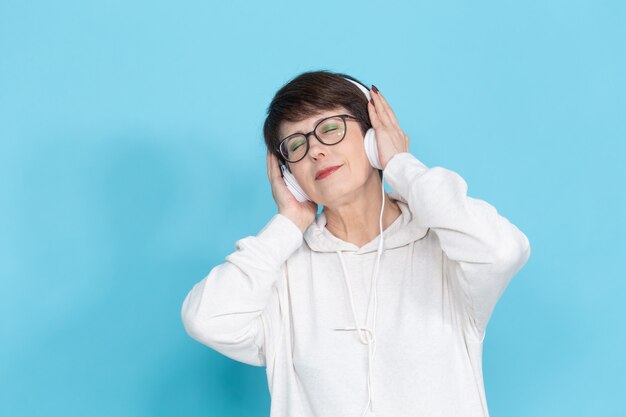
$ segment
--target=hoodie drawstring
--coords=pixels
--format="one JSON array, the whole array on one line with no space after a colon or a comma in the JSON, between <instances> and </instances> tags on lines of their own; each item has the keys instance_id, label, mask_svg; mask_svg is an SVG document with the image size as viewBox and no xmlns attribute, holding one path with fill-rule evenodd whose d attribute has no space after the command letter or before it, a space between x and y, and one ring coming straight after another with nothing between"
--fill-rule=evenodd
<instances>
[{"instance_id":1,"label":"hoodie drawstring","mask_svg":"<svg viewBox=\"0 0 626 417\"><path fill-rule=\"evenodd\" d=\"M377 282L379 273L380 259L384 249L384 243L382 221L385 200L384 185L384 179L381 179L382 193L382 204L379 221L380 235L379 244L377 252L377 256L372 277L372 281L365 323L365 326L359 326L353 299L349 275L345 264L341 250L336 251L339 257L341 263L349 297L350 304L353 316L355 327L336 328L335 330L357 330L360 342L368 346L368 375L367 379L368 393L368 400L364 411L362 417L366 415L368 408L373 412L373 383L372 376L373 360L375 356L376 348L376 337L375 332L377 308ZM370 314L373 299L373 316L370 320Z\"/></svg>"}]
</instances>

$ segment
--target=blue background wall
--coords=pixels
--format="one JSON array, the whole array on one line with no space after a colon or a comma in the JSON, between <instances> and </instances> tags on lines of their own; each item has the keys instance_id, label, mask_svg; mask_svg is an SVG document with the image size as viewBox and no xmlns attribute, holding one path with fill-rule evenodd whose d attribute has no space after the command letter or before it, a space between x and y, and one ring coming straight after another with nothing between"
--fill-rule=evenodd
<instances>
[{"instance_id":1,"label":"blue background wall","mask_svg":"<svg viewBox=\"0 0 626 417\"><path fill-rule=\"evenodd\" d=\"M488 201L530 237L532 256L497 305L484 342L484 378L490 410L493 416L614 416L626 414L625 303L625 259L626 105L625 2L616 1L465 1L352 3L235 2L216 4L200 1L0 1L0 416L268 416L270 400L264 370L233 362L189 338L182 327L179 308L186 293L232 250L237 239L257 233L276 211L268 181L261 129L265 110L274 92L292 77L305 70L324 69L345 72L379 88L391 103L405 132L411 137L411 152L427 164L456 170L468 182L470 195Z\"/></svg>"}]
</instances>

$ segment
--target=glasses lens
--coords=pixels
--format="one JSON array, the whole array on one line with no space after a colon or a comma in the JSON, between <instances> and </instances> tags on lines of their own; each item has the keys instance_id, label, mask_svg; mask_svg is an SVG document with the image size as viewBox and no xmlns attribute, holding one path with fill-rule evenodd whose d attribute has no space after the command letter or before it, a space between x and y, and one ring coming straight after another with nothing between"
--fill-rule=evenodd
<instances>
[{"instance_id":1,"label":"glasses lens","mask_svg":"<svg viewBox=\"0 0 626 417\"><path fill-rule=\"evenodd\" d=\"M281 147L281 152L286 159L291 162L296 161L302 158L306 152L307 146L306 139L304 135L296 135L282 142Z\"/></svg>"},{"instance_id":2,"label":"glasses lens","mask_svg":"<svg viewBox=\"0 0 626 417\"><path fill-rule=\"evenodd\" d=\"M343 119L339 117L333 117L324 121L317 127L316 134L324 143L329 144L333 144L337 143L342 140L345 135L346 129L345 123Z\"/></svg>"}]
</instances>

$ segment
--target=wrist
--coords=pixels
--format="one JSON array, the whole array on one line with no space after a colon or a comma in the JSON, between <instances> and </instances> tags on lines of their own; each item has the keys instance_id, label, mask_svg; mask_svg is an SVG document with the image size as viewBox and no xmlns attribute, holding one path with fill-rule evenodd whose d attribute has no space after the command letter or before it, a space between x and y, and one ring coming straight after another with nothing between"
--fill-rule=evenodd
<instances>
[{"instance_id":1,"label":"wrist","mask_svg":"<svg viewBox=\"0 0 626 417\"><path fill-rule=\"evenodd\" d=\"M310 224L310 222L307 223L306 221L302 219L298 216L292 214L288 212L279 212L279 213L287 218L298 227L303 234Z\"/></svg>"}]
</instances>

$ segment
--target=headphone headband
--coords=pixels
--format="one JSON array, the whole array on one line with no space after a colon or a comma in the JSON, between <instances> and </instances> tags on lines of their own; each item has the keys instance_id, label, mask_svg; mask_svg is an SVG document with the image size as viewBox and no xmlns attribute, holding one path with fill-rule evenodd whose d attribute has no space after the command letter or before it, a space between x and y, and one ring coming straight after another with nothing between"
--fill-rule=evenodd
<instances>
[{"instance_id":1,"label":"headphone headband","mask_svg":"<svg viewBox=\"0 0 626 417\"><path fill-rule=\"evenodd\" d=\"M357 86L363 92L367 99L369 101L371 98L369 90L366 88L361 84L355 81L345 77L341 77L349 81Z\"/></svg>"}]
</instances>

